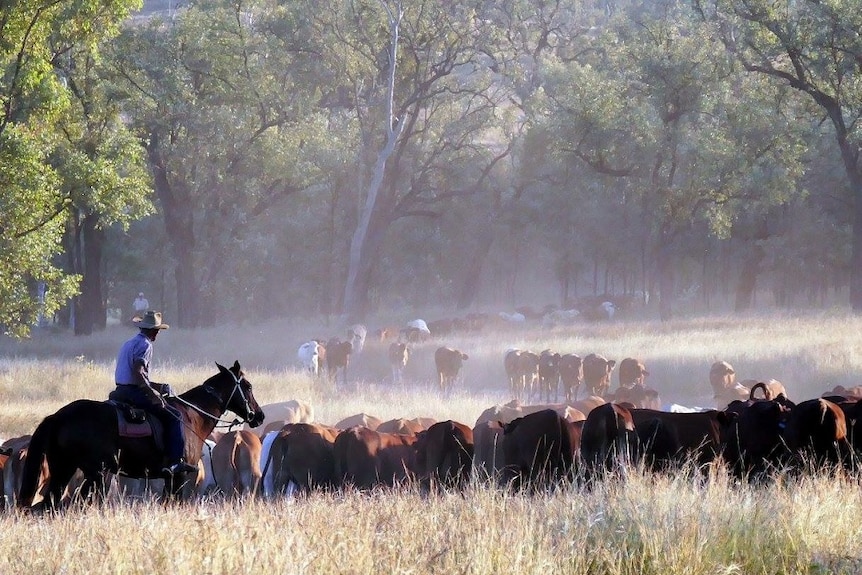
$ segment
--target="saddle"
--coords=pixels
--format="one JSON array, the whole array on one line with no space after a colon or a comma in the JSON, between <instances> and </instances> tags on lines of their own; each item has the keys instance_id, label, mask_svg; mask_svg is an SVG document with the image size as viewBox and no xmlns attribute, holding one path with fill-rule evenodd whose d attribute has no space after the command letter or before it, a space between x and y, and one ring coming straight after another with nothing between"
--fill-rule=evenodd
<instances>
[{"instance_id":1,"label":"saddle","mask_svg":"<svg viewBox=\"0 0 862 575\"><path fill-rule=\"evenodd\" d=\"M136 438L152 437L156 444L160 446L164 446L163 435L163 426L158 417L153 416L144 409L122 402L114 400L107 400L107 403L111 405L115 408L117 414L119 437Z\"/></svg>"}]
</instances>

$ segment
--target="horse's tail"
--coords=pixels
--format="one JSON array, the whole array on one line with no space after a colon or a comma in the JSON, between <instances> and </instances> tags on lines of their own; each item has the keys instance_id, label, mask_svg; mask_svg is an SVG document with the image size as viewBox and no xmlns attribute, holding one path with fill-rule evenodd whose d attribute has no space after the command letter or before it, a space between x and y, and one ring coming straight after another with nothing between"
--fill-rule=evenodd
<instances>
[{"instance_id":1,"label":"horse's tail","mask_svg":"<svg viewBox=\"0 0 862 575\"><path fill-rule=\"evenodd\" d=\"M43 459L48 456L50 441L54 434L54 416L48 416L38 425L30 440L22 472L21 485L18 495L17 502L19 507L27 508L31 506L40 482L43 466Z\"/></svg>"}]
</instances>

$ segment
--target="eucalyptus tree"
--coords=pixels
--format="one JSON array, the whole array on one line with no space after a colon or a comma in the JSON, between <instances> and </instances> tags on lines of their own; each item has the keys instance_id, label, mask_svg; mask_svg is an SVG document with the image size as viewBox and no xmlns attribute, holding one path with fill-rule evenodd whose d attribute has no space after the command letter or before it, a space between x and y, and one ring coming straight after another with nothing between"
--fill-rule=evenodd
<instances>
[{"instance_id":1,"label":"eucalyptus tree","mask_svg":"<svg viewBox=\"0 0 862 575\"><path fill-rule=\"evenodd\" d=\"M8 332L24 336L40 312L50 316L77 291L79 276L63 272L57 261L67 215L77 201L72 187L88 195L93 190L105 196L120 188L133 187L144 193L139 180L127 181L125 171L134 165L134 158L118 162L112 153L100 154L108 147L116 147L116 143L91 142L99 151L82 161L83 142L74 135L84 122L66 77L57 73L57 64L76 51L96 57L100 41L112 35L120 23L138 3L132 0L60 2L51 1L3 2L0 14L0 176L0 302L0 320ZM36 287L37 283L47 287L42 302ZM109 200L115 213L125 208Z\"/></svg>"},{"instance_id":2,"label":"eucalyptus tree","mask_svg":"<svg viewBox=\"0 0 862 575\"><path fill-rule=\"evenodd\" d=\"M482 44L485 23L478 16L473 3L447 3L429 0L407 3L397 1L361 0L348 2L307 2L307 11L320 46L328 48L320 52L343 94L341 112L357 130L353 133L355 188L360 190L348 255L342 312L349 316L362 317L367 311L369 290L373 285L373 273L393 223L405 219L438 219L453 199L468 196L486 189L491 171L509 152L500 105L508 93L495 83Z\"/></svg>"},{"instance_id":3,"label":"eucalyptus tree","mask_svg":"<svg viewBox=\"0 0 862 575\"><path fill-rule=\"evenodd\" d=\"M224 304L247 303L242 297L260 277L248 273L246 262L267 264L259 246L265 231L256 229L262 216L285 208L287 202L319 177L322 164L312 160L329 146L326 117L313 107L320 96L308 74L316 59L301 44L303 24L276 2L204 0L178 12L172 21L156 19L127 27L114 49L116 82L128 93L126 109L135 130L143 138L164 225L172 250L178 325L190 327L213 322Z\"/></svg>"},{"instance_id":4,"label":"eucalyptus tree","mask_svg":"<svg viewBox=\"0 0 862 575\"><path fill-rule=\"evenodd\" d=\"M503 235L512 237L548 219L539 217L526 227L521 216L529 211L529 205L541 206L549 188L559 187L558 169L548 148L548 140L543 132L540 114L547 59L572 58L587 45L584 41L601 13L580 0L558 0L538 3L518 0L484 3L480 13L485 26L481 46L496 83L508 92L508 99L501 107L507 118L505 138L511 151L496 175L487 200L475 219L474 232L476 240L471 249L469 265L465 266L458 281L457 301L458 307L466 307L475 301L479 289L482 272L496 241Z\"/></svg>"},{"instance_id":5,"label":"eucalyptus tree","mask_svg":"<svg viewBox=\"0 0 862 575\"><path fill-rule=\"evenodd\" d=\"M61 189L69 200L67 225L64 240L68 270L81 276L80 294L74 298L74 331L76 335L87 334L106 326L106 301L103 255L108 227L115 224L127 231L130 222L152 213L151 190L143 148L121 119L118 93L107 80L98 47L69 45L57 50L52 64L69 91L69 108L57 124L61 135L50 160L61 178Z\"/></svg>"},{"instance_id":6,"label":"eucalyptus tree","mask_svg":"<svg viewBox=\"0 0 862 575\"><path fill-rule=\"evenodd\" d=\"M746 70L764 77L798 92L812 103L810 113L800 121L807 122L828 119L853 199L852 211L854 215L851 254L850 303L855 311L862 310L862 161L860 157L861 136L859 122L862 111L862 41L862 15L856 2L808 0L697 0L695 4L704 20L713 24L724 43Z\"/></svg>"},{"instance_id":7,"label":"eucalyptus tree","mask_svg":"<svg viewBox=\"0 0 862 575\"><path fill-rule=\"evenodd\" d=\"M698 25L685 4L667 0L648 7L636 6L617 12L596 38L593 49L581 58L549 66L547 122L558 138L560 152L606 175L625 178L634 183L626 188L639 194L642 222L649 223L641 243L649 246L658 281L661 317L670 318L675 288L674 263L682 248L682 236L697 220L707 221L714 234L726 235L731 228L736 211L781 203L796 190L796 182L801 170L798 159L803 147L786 129L787 120L777 113L784 95L770 90L755 78L735 74L729 58L708 32Z\"/></svg>"}]
</instances>

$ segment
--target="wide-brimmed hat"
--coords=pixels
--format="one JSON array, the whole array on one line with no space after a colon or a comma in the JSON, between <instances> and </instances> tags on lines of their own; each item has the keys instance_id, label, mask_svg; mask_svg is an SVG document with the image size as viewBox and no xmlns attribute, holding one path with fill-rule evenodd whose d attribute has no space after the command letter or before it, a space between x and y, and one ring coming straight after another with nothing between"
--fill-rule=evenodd
<instances>
[{"instance_id":1,"label":"wide-brimmed hat","mask_svg":"<svg viewBox=\"0 0 862 575\"><path fill-rule=\"evenodd\" d=\"M140 328L151 329L168 329L169 325L162 322L162 314L163 313L151 310L147 310L143 316L135 316L132 320L133 324Z\"/></svg>"}]
</instances>

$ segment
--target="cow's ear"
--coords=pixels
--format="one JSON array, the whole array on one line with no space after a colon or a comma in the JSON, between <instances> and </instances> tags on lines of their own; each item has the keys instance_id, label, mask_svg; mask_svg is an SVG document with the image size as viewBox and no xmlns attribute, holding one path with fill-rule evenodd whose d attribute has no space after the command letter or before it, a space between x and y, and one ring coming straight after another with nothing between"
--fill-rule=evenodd
<instances>
[{"instance_id":1,"label":"cow's ear","mask_svg":"<svg viewBox=\"0 0 862 575\"><path fill-rule=\"evenodd\" d=\"M466 353L462 353L462 358L463 360L467 360L469 358L467 354Z\"/></svg>"}]
</instances>

